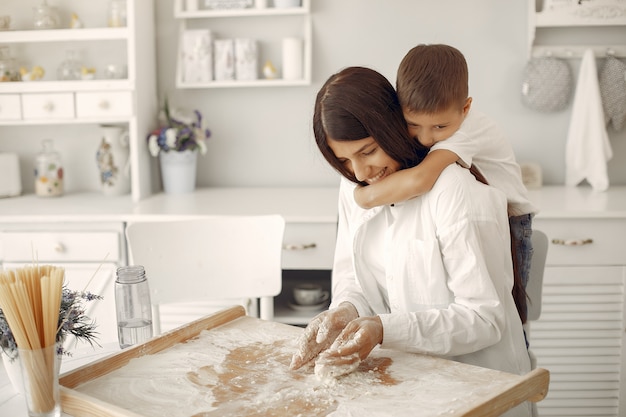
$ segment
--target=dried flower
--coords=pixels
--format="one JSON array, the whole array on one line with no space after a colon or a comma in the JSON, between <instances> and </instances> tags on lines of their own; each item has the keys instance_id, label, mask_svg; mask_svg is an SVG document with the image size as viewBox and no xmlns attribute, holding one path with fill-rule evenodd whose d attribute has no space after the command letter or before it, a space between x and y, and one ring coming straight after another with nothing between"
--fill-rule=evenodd
<instances>
[{"instance_id":1,"label":"dried flower","mask_svg":"<svg viewBox=\"0 0 626 417\"><path fill-rule=\"evenodd\" d=\"M211 134L209 129L203 128L202 123L202 114L196 109L191 117L182 113L172 114L166 98L164 110L165 120L164 125L153 131L147 137L149 151L152 156L157 157L160 151L170 152L171 151L181 152L187 150L194 151L198 149L203 156L207 152L206 141L210 138Z\"/></svg>"},{"instance_id":2,"label":"dried flower","mask_svg":"<svg viewBox=\"0 0 626 417\"><path fill-rule=\"evenodd\" d=\"M71 354L63 349L60 343L64 341L68 335L72 335L81 340L93 345L97 336L96 323L85 314L84 303L96 300L102 300L101 296L89 292L73 291L64 286L62 292L62 296L56 340L59 345L59 354L70 356ZM0 308L0 349L12 359L17 358L17 346L13 335L2 310Z\"/></svg>"}]
</instances>

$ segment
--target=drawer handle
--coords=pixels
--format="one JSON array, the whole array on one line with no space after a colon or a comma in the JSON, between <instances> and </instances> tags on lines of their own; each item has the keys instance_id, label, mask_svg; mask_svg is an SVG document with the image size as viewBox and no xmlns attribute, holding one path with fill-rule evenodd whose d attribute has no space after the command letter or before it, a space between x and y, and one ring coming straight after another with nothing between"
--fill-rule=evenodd
<instances>
[{"instance_id":1,"label":"drawer handle","mask_svg":"<svg viewBox=\"0 0 626 417\"><path fill-rule=\"evenodd\" d=\"M102 110L108 110L110 107L110 103L108 101L104 100L100 102L98 107Z\"/></svg>"},{"instance_id":2,"label":"drawer handle","mask_svg":"<svg viewBox=\"0 0 626 417\"><path fill-rule=\"evenodd\" d=\"M54 251L58 253L63 253L66 251L66 247L61 242L57 242L54 247Z\"/></svg>"},{"instance_id":3,"label":"drawer handle","mask_svg":"<svg viewBox=\"0 0 626 417\"><path fill-rule=\"evenodd\" d=\"M594 242L591 238L586 238L588 239L569 240L557 239L553 239L552 242L553 244L567 246L579 246L591 244Z\"/></svg>"},{"instance_id":4,"label":"drawer handle","mask_svg":"<svg viewBox=\"0 0 626 417\"><path fill-rule=\"evenodd\" d=\"M43 106L43 110L49 113L53 112L55 108L54 102L48 101Z\"/></svg>"},{"instance_id":5,"label":"drawer handle","mask_svg":"<svg viewBox=\"0 0 626 417\"><path fill-rule=\"evenodd\" d=\"M287 244L283 245L283 249L285 250L292 251L299 251L303 250L316 248L316 243L311 243L307 244Z\"/></svg>"}]
</instances>

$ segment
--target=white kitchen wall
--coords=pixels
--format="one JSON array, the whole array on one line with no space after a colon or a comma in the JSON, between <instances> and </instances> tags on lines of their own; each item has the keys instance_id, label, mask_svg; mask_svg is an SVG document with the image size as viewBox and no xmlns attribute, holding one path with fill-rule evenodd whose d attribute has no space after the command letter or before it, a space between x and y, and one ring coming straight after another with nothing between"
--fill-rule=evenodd
<instances>
[{"instance_id":1,"label":"white kitchen wall","mask_svg":"<svg viewBox=\"0 0 626 417\"><path fill-rule=\"evenodd\" d=\"M466 55L470 70L470 93L474 98L474 105L492 116L508 132L519 161L535 161L542 165L545 184L560 184L564 182L564 151L571 107L559 113L544 114L528 109L521 104L520 95L523 69L527 59L527 10L525 1L499 0L312 0L313 36L313 84L308 87L247 88L196 90L175 90L174 81L177 23L172 16L172 0L159 0L157 8L158 81L161 96L167 94L174 103L202 109L213 132L208 155L200 160L198 182L207 186L311 186L336 184L336 176L320 158L313 142L310 122L315 94L329 75L345 66L362 65L378 69L394 83L397 66L406 52L417 43L446 43L456 46ZM608 166L611 184L626 184L626 130L618 133L609 130L615 156ZM580 60L570 60L573 71L577 73ZM607 43L620 43L615 38Z\"/></svg>"},{"instance_id":2,"label":"white kitchen wall","mask_svg":"<svg viewBox=\"0 0 626 417\"><path fill-rule=\"evenodd\" d=\"M337 177L320 157L313 140L311 129L312 107L316 93L328 76L346 66L361 65L378 69L394 83L397 66L406 52L417 43L446 43L456 46L466 55L470 70L470 92L474 99L474 105L493 117L509 135L519 161L535 161L542 165L545 184L560 184L564 182L564 153L571 106L562 112L542 114L522 106L520 95L523 69L527 59L527 2L519 0L311 0L313 27L313 83L305 87L260 87L177 90L174 85L177 48L178 21L173 18L173 0L156 0L158 79L158 89L161 100L166 94L174 105L201 110L213 135L208 145L209 154L199 159L198 185L203 186L325 186L337 184ZM16 151L20 153L24 188L32 193L32 160L44 137L63 137L71 140L59 141L58 146L66 159L66 187L73 190L99 189L95 157L99 136L97 126L1 127L0 151ZM614 155L608 166L611 185L626 184L626 130L616 133L609 129ZM581 60L574 59L570 62L575 75ZM620 43L626 36L623 31L620 39L609 39L606 43ZM236 19L236 24L245 24L245 19Z\"/></svg>"}]
</instances>

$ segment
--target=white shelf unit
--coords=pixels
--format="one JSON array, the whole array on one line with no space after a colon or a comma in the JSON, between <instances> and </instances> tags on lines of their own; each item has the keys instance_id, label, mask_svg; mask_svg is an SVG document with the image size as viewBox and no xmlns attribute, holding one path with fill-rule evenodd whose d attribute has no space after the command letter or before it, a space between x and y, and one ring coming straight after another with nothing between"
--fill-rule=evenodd
<instances>
[{"instance_id":1,"label":"white shelf unit","mask_svg":"<svg viewBox=\"0 0 626 417\"><path fill-rule=\"evenodd\" d=\"M622 33L603 35L599 35L603 40L598 44L589 44L585 42L549 44L539 44L537 37L543 32L549 32L573 30L582 38L598 37L593 32L601 33L616 27L626 26L626 4L619 0L600 0L560 3L551 6L548 0L543 1L543 6L539 8L536 0L528 0L528 57L552 56L562 58L580 58L586 49L592 49L597 57L602 57L610 54L619 57L626 57L626 43L613 42L623 40Z\"/></svg>"},{"instance_id":2,"label":"white shelf unit","mask_svg":"<svg viewBox=\"0 0 626 417\"><path fill-rule=\"evenodd\" d=\"M0 106L0 152L9 148L11 137L2 137L2 127L24 127L52 125L99 124L113 123L127 126L129 133L131 192L130 198L135 202L152 194L151 173L151 163L145 138L148 132L155 127L158 110L156 90L154 8L153 0L126 0L127 23L126 27L107 27L108 0L85 2L73 0L57 0L49 5L57 7L61 22L59 29L37 30L32 29L32 7L18 0L3 0L4 9L12 18L12 30L0 31L0 45L9 45L18 66L42 66L45 71L44 79L37 81L0 82L0 104L14 104L18 109ZM89 57L83 63L85 67L96 67L95 79L66 81L57 79L56 70L67 48L81 49ZM113 62L126 67L127 77L122 79L108 79L103 75L105 65ZM55 96L67 98L68 113L60 117L54 114ZM50 103L46 107L34 112L26 107L24 98L36 97L43 103ZM83 23L83 28L69 29L69 18L71 13L76 13ZM97 103L94 111L85 111L81 99L89 97Z\"/></svg>"},{"instance_id":3,"label":"white shelf unit","mask_svg":"<svg viewBox=\"0 0 626 417\"><path fill-rule=\"evenodd\" d=\"M275 67L279 61L279 55L275 53L279 48L278 41L274 39L259 38L259 78L255 80L237 80L201 82L184 82L183 76L180 45L178 53L176 77L176 87L182 89L254 87L302 86L311 85L312 51L312 24L310 16L310 0L302 0L301 7L281 8L269 7L263 8L219 9L203 9L192 11L184 11L183 0L174 0L174 17L180 20L180 39L187 28L207 28L213 31L212 27L216 26L220 20L226 22L227 28L222 32L218 32L219 38L233 38L238 37L244 27L253 22L259 25L272 25L272 32L289 20L287 27L291 26L292 31L287 33L287 36L296 36L303 38L303 79L288 80L279 78L273 79L264 79L260 68L268 58L264 45L275 52L272 61ZM297 29L296 33L292 30L294 22ZM257 33L245 37L256 37Z\"/></svg>"}]
</instances>

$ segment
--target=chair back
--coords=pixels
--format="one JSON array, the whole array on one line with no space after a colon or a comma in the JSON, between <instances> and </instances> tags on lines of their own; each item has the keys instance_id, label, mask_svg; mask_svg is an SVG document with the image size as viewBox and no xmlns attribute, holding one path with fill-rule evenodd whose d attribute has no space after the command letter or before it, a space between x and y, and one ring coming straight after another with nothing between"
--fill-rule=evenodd
<instances>
[{"instance_id":1,"label":"chair back","mask_svg":"<svg viewBox=\"0 0 626 417\"><path fill-rule=\"evenodd\" d=\"M212 216L187 220L138 222L127 225L126 232L130 263L144 266L150 287L151 302L155 307L155 333L160 333L159 304L250 298L261 299L260 318L269 319L273 318L273 298L282 291L282 246L285 224L284 219L278 215L258 215L254 216Z\"/></svg>"},{"instance_id":2,"label":"chair back","mask_svg":"<svg viewBox=\"0 0 626 417\"><path fill-rule=\"evenodd\" d=\"M538 320L541 314L542 306L542 299L543 279L548 249L548 239L546 234L539 230L533 230L531 239L533 248L533 252L529 277L529 279L526 290L528 298L528 313L527 320L532 321Z\"/></svg>"}]
</instances>

